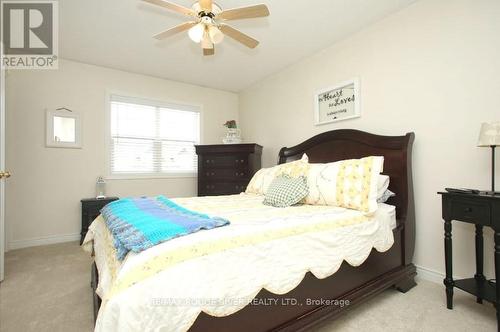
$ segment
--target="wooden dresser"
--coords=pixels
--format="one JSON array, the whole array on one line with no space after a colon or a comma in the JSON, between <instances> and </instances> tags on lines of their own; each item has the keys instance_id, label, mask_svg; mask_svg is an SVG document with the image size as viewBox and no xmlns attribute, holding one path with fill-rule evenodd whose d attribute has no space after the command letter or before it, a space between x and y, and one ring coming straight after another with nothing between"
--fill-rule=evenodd
<instances>
[{"instance_id":1,"label":"wooden dresser","mask_svg":"<svg viewBox=\"0 0 500 332\"><path fill-rule=\"evenodd\" d=\"M244 191L253 175L261 168L261 162L262 146L255 144L230 144L226 145L200 145L196 146L196 152L198 156L198 196L209 196L238 194Z\"/></svg>"}]
</instances>

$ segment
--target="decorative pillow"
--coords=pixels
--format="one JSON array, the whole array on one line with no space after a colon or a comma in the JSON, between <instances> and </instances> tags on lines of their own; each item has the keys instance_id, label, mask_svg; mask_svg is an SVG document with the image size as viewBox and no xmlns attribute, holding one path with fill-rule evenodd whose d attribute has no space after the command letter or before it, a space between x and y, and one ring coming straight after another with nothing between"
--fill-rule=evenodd
<instances>
[{"instance_id":1,"label":"decorative pillow","mask_svg":"<svg viewBox=\"0 0 500 332\"><path fill-rule=\"evenodd\" d=\"M305 177L301 176L297 178L292 178L286 175L279 176L274 179L265 195L265 198L263 204L282 208L291 206L297 204L307 196L308 192L307 181Z\"/></svg>"},{"instance_id":2,"label":"decorative pillow","mask_svg":"<svg viewBox=\"0 0 500 332\"><path fill-rule=\"evenodd\" d=\"M307 179L309 189L309 193L305 200L305 204L318 205L327 205L343 207L369 213L376 211L377 207L377 192L378 176L383 170L383 157L372 156L364 158L340 161L326 164L310 164Z\"/></svg>"},{"instance_id":3,"label":"decorative pillow","mask_svg":"<svg viewBox=\"0 0 500 332\"><path fill-rule=\"evenodd\" d=\"M278 176L283 175L287 175L293 177L306 176L308 171L308 158L306 154L304 154L301 159L296 161L279 165L269 168L263 168L256 173L252 178L246 189L245 193L250 193L264 195L267 191L272 181Z\"/></svg>"}]
</instances>

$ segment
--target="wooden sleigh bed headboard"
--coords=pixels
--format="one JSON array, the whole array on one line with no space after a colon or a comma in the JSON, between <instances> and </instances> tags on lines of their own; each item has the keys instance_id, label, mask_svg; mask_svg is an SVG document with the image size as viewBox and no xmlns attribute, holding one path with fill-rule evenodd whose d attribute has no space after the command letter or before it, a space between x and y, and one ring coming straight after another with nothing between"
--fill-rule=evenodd
<instances>
[{"instance_id":1,"label":"wooden sleigh bed headboard","mask_svg":"<svg viewBox=\"0 0 500 332\"><path fill-rule=\"evenodd\" d=\"M404 227L404 254L405 262L410 263L414 253L415 233L415 217L412 176L412 145L415 137L414 133L409 133L404 136L380 136L361 131L349 129L342 129L322 133L307 140L300 144L290 148L284 147L279 153L279 160L280 164L300 159L305 152L309 156L309 163L325 163L348 159L356 159L368 156L384 156L384 174L390 177L390 190L397 194L386 203L396 206L397 219L399 227Z\"/></svg>"}]
</instances>

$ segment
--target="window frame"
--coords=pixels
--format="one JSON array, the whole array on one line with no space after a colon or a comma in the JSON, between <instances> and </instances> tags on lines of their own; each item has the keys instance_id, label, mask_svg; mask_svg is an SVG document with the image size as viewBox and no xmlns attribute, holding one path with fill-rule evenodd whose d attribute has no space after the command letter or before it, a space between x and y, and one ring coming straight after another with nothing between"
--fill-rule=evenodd
<instances>
[{"instance_id":1,"label":"window frame","mask_svg":"<svg viewBox=\"0 0 500 332\"><path fill-rule=\"evenodd\" d=\"M152 179L187 178L196 178L198 174L197 171L154 173L124 173L116 174L112 173L111 164L112 137L111 136L111 109L112 101L119 100L125 102L150 106L168 108L183 111L195 112L199 114L199 131L198 144L202 144L203 130L203 105L199 104L182 102L169 100L169 101L142 96L132 96L129 94L110 90L106 92L106 100L105 129L106 135L105 139L106 167L106 180L129 180Z\"/></svg>"}]
</instances>

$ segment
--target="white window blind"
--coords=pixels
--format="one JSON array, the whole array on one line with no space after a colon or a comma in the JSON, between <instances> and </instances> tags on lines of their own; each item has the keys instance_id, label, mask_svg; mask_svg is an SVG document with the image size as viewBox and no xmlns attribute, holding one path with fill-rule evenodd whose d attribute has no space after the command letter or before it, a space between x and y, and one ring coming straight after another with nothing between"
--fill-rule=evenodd
<instances>
[{"instance_id":1,"label":"white window blind","mask_svg":"<svg viewBox=\"0 0 500 332\"><path fill-rule=\"evenodd\" d=\"M198 108L181 105L164 105L149 101L117 96L112 96L110 117L111 127L110 159L111 175L149 175L153 176L192 173L197 172L197 158L194 145L199 143L200 131L200 114Z\"/></svg>"}]
</instances>

